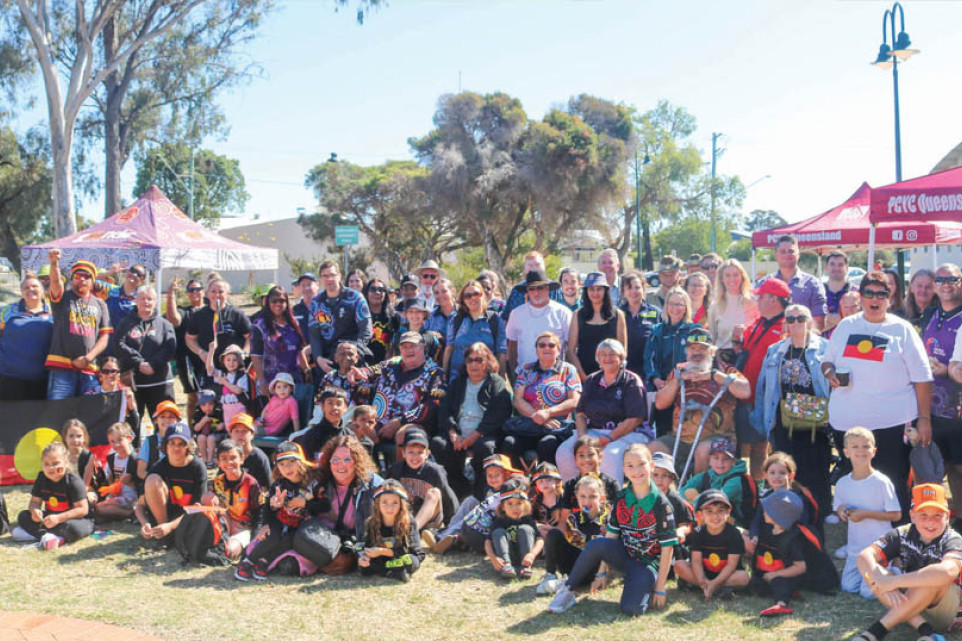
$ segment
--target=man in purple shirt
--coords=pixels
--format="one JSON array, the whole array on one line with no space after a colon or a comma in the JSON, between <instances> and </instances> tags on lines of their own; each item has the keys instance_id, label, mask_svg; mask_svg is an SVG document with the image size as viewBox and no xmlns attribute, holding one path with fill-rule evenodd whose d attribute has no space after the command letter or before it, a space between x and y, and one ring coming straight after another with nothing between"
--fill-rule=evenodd
<instances>
[{"instance_id":1,"label":"man in purple shirt","mask_svg":"<svg viewBox=\"0 0 962 641\"><path fill-rule=\"evenodd\" d=\"M813 320L819 330L823 329L826 313L826 298L824 288L817 278L802 271L798 266L798 260L800 253L796 237L789 235L783 235L776 241L775 256L779 267L778 271L765 279L759 281L758 286L768 278L777 277L788 284L792 293L792 303L807 306L811 312Z\"/></svg>"}]
</instances>

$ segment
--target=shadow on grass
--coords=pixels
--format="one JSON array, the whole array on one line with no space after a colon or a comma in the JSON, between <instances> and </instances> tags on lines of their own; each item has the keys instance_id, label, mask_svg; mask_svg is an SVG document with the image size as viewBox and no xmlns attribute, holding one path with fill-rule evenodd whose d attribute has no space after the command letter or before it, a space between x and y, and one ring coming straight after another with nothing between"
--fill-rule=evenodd
<instances>
[{"instance_id":1,"label":"shadow on grass","mask_svg":"<svg viewBox=\"0 0 962 641\"><path fill-rule=\"evenodd\" d=\"M597 600L589 598L581 598L574 608L563 614L555 614L547 611L549 600L544 601L544 610L530 618L518 622L506 628L509 632L525 635L543 634L559 628L571 629L576 628L588 629L596 626L609 624L621 618L629 619L621 613L619 605L611 602Z\"/></svg>"}]
</instances>

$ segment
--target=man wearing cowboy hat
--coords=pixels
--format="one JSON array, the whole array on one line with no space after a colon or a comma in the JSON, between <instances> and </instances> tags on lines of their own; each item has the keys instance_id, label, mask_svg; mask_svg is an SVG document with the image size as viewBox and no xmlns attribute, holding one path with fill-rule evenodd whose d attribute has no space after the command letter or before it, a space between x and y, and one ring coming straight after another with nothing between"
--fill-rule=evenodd
<instances>
[{"instance_id":1,"label":"man wearing cowboy hat","mask_svg":"<svg viewBox=\"0 0 962 641\"><path fill-rule=\"evenodd\" d=\"M561 288L558 282L549 280L543 270L528 271L523 284L528 301L512 311L506 327L506 336L508 340L508 355L509 371L513 372L519 365L537 361L536 339L542 332L551 331L559 337L562 345L566 344L572 316L572 312L565 306L550 299L550 292Z\"/></svg>"},{"instance_id":2,"label":"man wearing cowboy hat","mask_svg":"<svg viewBox=\"0 0 962 641\"><path fill-rule=\"evenodd\" d=\"M428 302L429 309L433 308L435 304L433 288L439 279L446 276L445 272L441 269L438 263L434 260L426 260L422 264L415 272L420 280L420 288L421 294Z\"/></svg>"},{"instance_id":3,"label":"man wearing cowboy hat","mask_svg":"<svg viewBox=\"0 0 962 641\"><path fill-rule=\"evenodd\" d=\"M515 285L512 289L505 303L501 312L503 320L507 323L513 310L526 302L526 294L525 283L522 282ZM537 271L546 272L545 260L542 254L537 251L533 250L524 255L523 272L525 274L532 271ZM564 303L564 299L560 287L550 290L549 296L550 300L560 303Z\"/></svg>"},{"instance_id":4,"label":"man wearing cowboy hat","mask_svg":"<svg viewBox=\"0 0 962 641\"><path fill-rule=\"evenodd\" d=\"M50 401L100 392L100 384L96 377L97 368L96 359L107 348L112 329L106 304L93 294L93 285L97 275L97 267L89 261L79 260L70 269L71 289L65 293L62 281L58 278L51 279L49 293L50 304L53 315L53 331L51 345L45 365L49 371L47 396ZM51 249L49 253L50 273L59 274L60 249Z\"/></svg>"}]
</instances>

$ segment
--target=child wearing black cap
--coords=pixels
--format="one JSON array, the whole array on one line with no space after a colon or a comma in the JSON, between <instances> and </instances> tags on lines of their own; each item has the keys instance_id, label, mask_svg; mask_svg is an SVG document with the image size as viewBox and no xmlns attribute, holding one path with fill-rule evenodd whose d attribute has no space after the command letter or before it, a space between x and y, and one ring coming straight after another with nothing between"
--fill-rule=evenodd
<instances>
[{"instance_id":1,"label":"child wearing black cap","mask_svg":"<svg viewBox=\"0 0 962 641\"><path fill-rule=\"evenodd\" d=\"M738 529L728 521L732 505L724 492L711 488L698 496L695 508L702 522L687 538L691 556L691 561L677 560L674 569L679 581L701 589L706 600L732 595L732 589L747 587L750 575L742 568L741 561L745 551L744 543Z\"/></svg>"},{"instance_id":2,"label":"child wearing black cap","mask_svg":"<svg viewBox=\"0 0 962 641\"><path fill-rule=\"evenodd\" d=\"M428 460L430 453L428 437L424 430L413 424L402 426L404 433L402 459L395 462L388 471L388 478L398 480L408 493L419 532L441 527L446 520L452 516L456 508L457 500L447 481L446 471L438 464ZM434 545L433 535L429 533L424 536L428 545Z\"/></svg>"},{"instance_id":3,"label":"child wearing black cap","mask_svg":"<svg viewBox=\"0 0 962 641\"><path fill-rule=\"evenodd\" d=\"M764 512L764 520L773 527L762 529L753 558L753 570L751 584L757 594L764 595L773 595L776 601L774 605L762 611L759 616L770 617L794 613L789 603L799 579L806 572L806 566L802 536L795 526L802 514L803 508L802 500L792 490L782 489L771 493L761 501Z\"/></svg>"},{"instance_id":4,"label":"child wearing black cap","mask_svg":"<svg viewBox=\"0 0 962 641\"><path fill-rule=\"evenodd\" d=\"M503 578L510 579L517 578L526 579L531 577L533 563L543 548L544 543L535 521L531 514L531 504L528 496L523 487L513 485L502 490L495 517L492 522L489 535L485 545L485 551L494 568Z\"/></svg>"},{"instance_id":5,"label":"child wearing black cap","mask_svg":"<svg viewBox=\"0 0 962 641\"><path fill-rule=\"evenodd\" d=\"M408 500L408 494L397 480L389 479L377 488L373 495L374 507L371 515L365 522L363 539L357 543L358 563L362 575L377 575L395 579L404 582L408 581L424 559L424 553L420 546L420 537Z\"/></svg>"}]
</instances>

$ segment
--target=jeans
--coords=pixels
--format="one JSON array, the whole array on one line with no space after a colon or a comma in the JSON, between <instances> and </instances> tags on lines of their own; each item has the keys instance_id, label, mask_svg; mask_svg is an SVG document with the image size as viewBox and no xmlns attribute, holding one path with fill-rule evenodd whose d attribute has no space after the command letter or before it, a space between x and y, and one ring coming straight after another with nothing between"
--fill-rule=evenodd
<instances>
[{"instance_id":1,"label":"jeans","mask_svg":"<svg viewBox=\"0 0 962 641\"><path fill-rule=\"evenodd\" d=\"M522 525L518 527L516 540L512 541L508 532L503 528L494 529L491 533L490 538L495 555L507 563L517 566L522 565L522 560L533 548L536 537L535 529L529 525Z\"/></svg>"},{"instance_id":2,"label":"jeans","mask_svg":"<svg viewBox=\"0 0 962 641\"><path fill-rule=\"evenodd\" d=\"M624 573L625 577L623 590L620 601L620 606L623 613L633 616L645 614L649 607L651 594L654 589L657 577L656 572L648 564L634 559L629 556L623 544L619 539L603 538L595 538L589 542L578 558L570 573L566 583L569 588L573 588L590 583L601 562L606 562L610 568Z\"/></svg>"},{"instance_id":3,"label":"jeans","mask_svg":"<svg viewBox=\"0 0 962 641\"><path fill-rule=\"evenodd\" d=\"M46 533L51 533L63 538L66 543L71 543L91 535L94 529L94 521L90 518L78 518L69 520L59 524L48 530L42 523L33 521L30 512L24 510L19 513L17 522L20 527L39 540Z\"/></svg>"},{"instance_id":4,"label":"jeans","mask_svg":"<svg viewBox=\"0 0 962 641\"><path fill-rule=\"evenodd\" d=\"M603 458L601 464L601 472L613 478L620 488L624 481L622 460L625 452L629 445L636 443L646 444L649 440L648 436L640 431L634 431L606 445L603 451ZM577 432L559 446L555 456L558 469L563 479L568 480L577 476L579 471L575 463L574 446L579 436ZM611 432L607 430L589 429L586 434L593 437L609 437Z\"/></svg>"},{"instance_id":5,"label":"jeans","mask_svg":"<svg viewBox=\"0 0 962 641\"><path fill-rule=\"evenodd\" d=\"M497 435L480 437L470 449L471 465L474 470L475 482L472 486L465 475L464 469L469 450L455 450L452 443L448 440L440 436L436 436L431 439L430 449L438 463L444 467L452 488L460 498L470 494L485 482L483 467L483 460L495 453L497 446Z\"/></svg>"},{"instance_id":6,"label":"jeans","mask_svg":"<svg viewBox=\"0 0 962 641\"><path fill-rule=\"evenodd\" d=\"M550 529L545 537L545 564L547 573L562 574L569 574L574 566L582 550L570 544L560 529Z\"/></svg>"},{"instance_id":7,"label":"jeans","mask_svg":"<svg viewBox=\"0 0 962 641\"><path fill-rule=\"evenodd\" d=\"M59 400L79 396L94 395L101 392L101 386L96 376L75 370L67 370L50 368L46 395L48 400Z\"/></svg>"}]
</instances>

